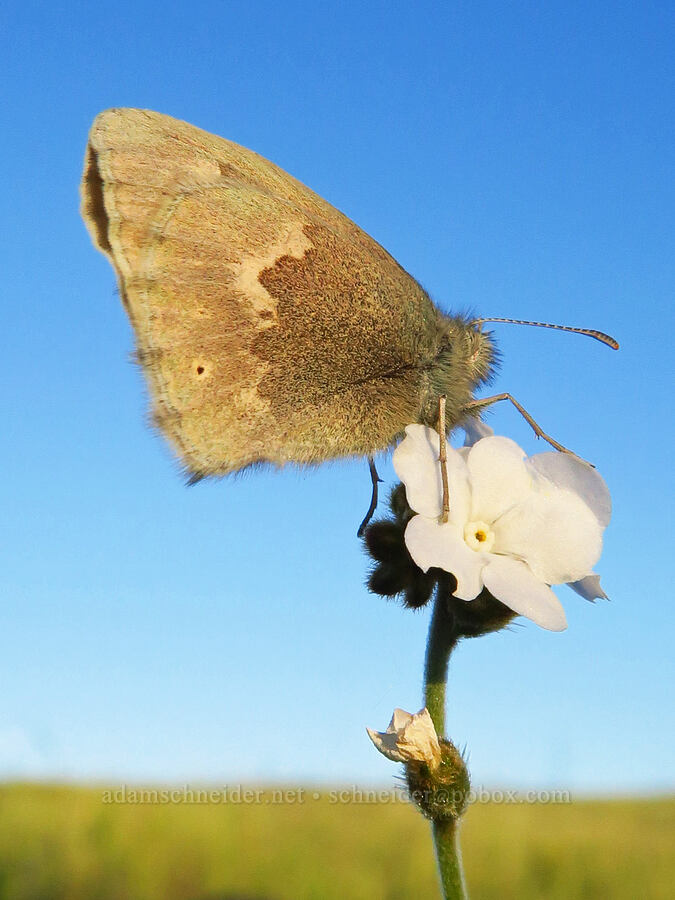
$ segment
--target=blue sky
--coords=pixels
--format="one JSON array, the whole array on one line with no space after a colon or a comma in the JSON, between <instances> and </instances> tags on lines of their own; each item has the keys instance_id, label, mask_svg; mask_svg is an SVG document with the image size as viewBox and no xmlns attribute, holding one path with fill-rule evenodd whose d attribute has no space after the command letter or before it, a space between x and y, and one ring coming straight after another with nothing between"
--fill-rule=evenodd
<instances>
[{"instance_id":1,"label":"blue sky","mask_svg":"<svg viewBox=\"0 0 675 900\"><path fill-rule=\"evenodd\" d=\"M93 248L78 214L77 188L88 128L97 111L110 106L138 106L166 112L255 149L316 190L386 246L443 307L605 329L623 344L618 354L584 338L510 326L495 328L504 359L497 386L514 394L550 432L596 464L611 488L616 509L599 569L612 603L588 604L563 587L569 630L549 634L530 624L462 645L451 663L449 736L469 748L475 785L562 786L575 791L640 791L673 788L672 389L674 181L672 10L667 4L572 3L167 3L123 2L107 5L15 3L3 12L2 245L4 344L0 501L0 777L190 781L390 781L395 771L369 744L364 726L385 727L394 706L417 710L428 612L412 614L365 592L366 562L354 533L370 496L366 462L333 463L313 472L268 472L186 488L163 442L145 426L146 397L140 374L128 360L133 341L108 263ZM533 452L542 449L513 410L496 409L489 423Z\"/></svg>"}]
</instances>

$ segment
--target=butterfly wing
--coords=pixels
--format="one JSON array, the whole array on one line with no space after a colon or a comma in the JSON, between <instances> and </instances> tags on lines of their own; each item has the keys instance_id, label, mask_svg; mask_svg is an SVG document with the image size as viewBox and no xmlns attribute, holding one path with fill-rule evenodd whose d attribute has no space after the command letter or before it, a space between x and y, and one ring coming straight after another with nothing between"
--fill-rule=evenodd
<instances>
[{"instance_id":1,"label":"butterfly wing","mask_svg":"<svg viewBox=\"0 0 675 900\"><path fill-rule=\"evenodd\" d=\"M316 462L333 457L371 453L388 446L407 423L416 420L428 389L427 366L437 352L439 314L424 291L384 249L338 211L278 167L249 150L159 113L130 109L112 109L98 116L90 133L82 185L82 214L96 245L109 257L116 271L123 300L135 331L139 358L149 383L154 419L190 472L197 476L224 474L257 462Z\"/></svg>"}]
</instances>

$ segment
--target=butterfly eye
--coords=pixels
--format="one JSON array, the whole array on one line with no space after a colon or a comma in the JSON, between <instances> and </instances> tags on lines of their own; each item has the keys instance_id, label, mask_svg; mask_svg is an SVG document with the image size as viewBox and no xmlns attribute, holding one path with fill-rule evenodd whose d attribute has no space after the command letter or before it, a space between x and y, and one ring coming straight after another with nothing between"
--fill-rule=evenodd
<instances>
[{"instance_id":1,"label":"butterfly eye","mask_svg":"<svg viewBox=\"0 0 675 900\"><path fill-rule=\"evenodd\" d=\"M474 350L469 359L473 362L476 361L478 357L481 352L481 343L483 340L483 335L480 326L471 334L471 339L475 346Z\"/></svg>"}]
</instances>

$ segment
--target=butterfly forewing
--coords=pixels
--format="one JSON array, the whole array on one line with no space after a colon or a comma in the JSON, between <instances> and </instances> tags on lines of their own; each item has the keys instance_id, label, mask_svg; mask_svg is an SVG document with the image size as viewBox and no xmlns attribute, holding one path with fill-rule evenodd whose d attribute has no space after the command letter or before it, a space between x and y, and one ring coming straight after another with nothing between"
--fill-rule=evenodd
<instances>
[{"instance_id":1,"label":"butterfly forewing","mask_svg":"<svg viewBox=\"0 0 675 900\"><path fill-rule=\"evenodd\" d=\"M148 379L155 419L189 470L197 475L223 474L257 462L316 462L331 457L372 453L389 445L407 422L415 421L428 386L426 366L437 352L439 314L423 290L384 249L338 211L279 168L253 152L159 113L120 109L101 113L91 130L82 186L82 213L97 246L109 256L117 272L122 295L136 334L138 355Z\"/></svg>"}]
</instances>

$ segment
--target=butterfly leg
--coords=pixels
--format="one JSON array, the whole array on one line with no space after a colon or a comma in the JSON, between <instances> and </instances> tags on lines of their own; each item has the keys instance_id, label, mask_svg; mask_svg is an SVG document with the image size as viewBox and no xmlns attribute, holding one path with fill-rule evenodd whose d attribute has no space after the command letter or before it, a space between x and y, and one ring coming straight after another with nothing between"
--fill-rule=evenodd
<instances>
[{"instance_id":1,"label":"butterfly leg","mask_svg":"<svg viewBox=\"0 0 675 900\"><path fill-rule=\"evenodd\" d=\"M474 400L467 404L467 409L482 409L502 400L509 400L520 413L532 428L536 436L543 439L560 452L571 454L577 456L572 451L565 447L543 431L530 414L508 393L502 393L491 397Z\"/></svg>"},{"instance_id":2,"label":"butterfly leg","mask_svg":"<svg viewBox=\"0 0 675 900\"><path fill-rule=\"evenodd\" d=\"M378 502L378 485L381 480L377 472L373 458L369 456L368 459L369 467L372 483L372 493L370 506L366 514L357 531L357 537L362 537L366 528L375 512Z\"/></svg>"},{"instance_id":3,"label":"butterfly leg","mask_svg":"<svg viewBox=\"0 0 675 900\"><path fill-rule=\"evenodd\" d=\"M446 396L444 395L439 398L439 420L438 424L439 438L439 461L441 469L442 493L442 508L441 523L447 523L449 515L449 489L447 467L447 446L446 423Z\"/></svg>"}]
</instances>

